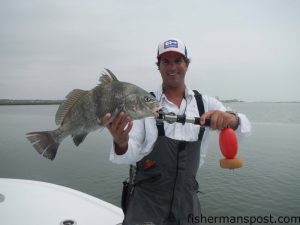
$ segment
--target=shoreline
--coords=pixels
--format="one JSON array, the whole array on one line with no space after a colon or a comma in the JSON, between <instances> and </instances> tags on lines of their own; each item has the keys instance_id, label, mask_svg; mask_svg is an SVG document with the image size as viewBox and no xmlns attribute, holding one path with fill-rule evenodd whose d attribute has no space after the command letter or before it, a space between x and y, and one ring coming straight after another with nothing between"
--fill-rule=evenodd
<instances>
[{"instance_id":1,"label":"shoreline","mask_svg":"<svg viewBox=\"0 0 300 225\"><path fill-rule=\"evenodd\" d=\"M64 101L62 100L18 100L4 99L0 99L0 105L58 105L62 103Z\"/></svg>"},{"instance_id":2,"label":"shoreline","mask_svg":"<svg viewBox=\"0 0 300 225\"><path fill-rule=\"evenodd\" d=\"M24 100L6 99L0 99L0 106L3 105L59 105L65 100L41 100L37 99L33 100ZM231 100L219 100L223 103L264 103L300 103L299 101L273 101L275 102L269 101L249 101Z\"/></svg>"}]
</instances>

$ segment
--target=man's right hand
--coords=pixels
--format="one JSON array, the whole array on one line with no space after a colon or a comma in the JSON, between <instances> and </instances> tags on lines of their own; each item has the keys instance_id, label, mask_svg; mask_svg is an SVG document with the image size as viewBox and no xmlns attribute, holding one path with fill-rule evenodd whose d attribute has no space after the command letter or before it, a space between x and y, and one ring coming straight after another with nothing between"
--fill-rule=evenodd
<instances>
[{"instance_id":1,"label":"man's right hand","mask_svg":"<svg viewBox=\"0 0 300 225\"><path fill-rule=\"evenodd\" d=\"M109 123L106 126L107 128L110 132L113 138L115 149L116 154L120 155L124 154L127 150L128 146L129 134L130 130L132 129L133 123L129 116L126 116L124 112L121 112ZM112 114L108 113L102 118L102 123L105 124L111 119L111 115Z\"/></svg>"}]
</instances>

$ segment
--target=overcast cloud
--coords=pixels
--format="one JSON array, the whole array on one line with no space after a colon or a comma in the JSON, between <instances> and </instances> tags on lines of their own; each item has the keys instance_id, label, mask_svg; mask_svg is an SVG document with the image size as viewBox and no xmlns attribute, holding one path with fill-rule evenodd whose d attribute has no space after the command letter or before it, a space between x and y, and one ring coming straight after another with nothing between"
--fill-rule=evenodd
<instances>
[{"instance_id":1,"label":"overcast cloud","mask_svg":"<svg viewBox=\"0 0 300 225\"><path fill-rule=\"evenodd\" d=\"M134 83L150 91L158 88L161 82L160 75L155 67L157 44L166 38L174 36L185 42L192 61L186 79L188 85L204 94L218 96L222 99L239 99L249 101L300 101L300 0L203 0L179 1L113 0L8 0L0 0L0 98L31 99L61 99L74 88L89 89L96 85L100 74L104 68L109 68L122 80Z\"/></svg>"}]
</instances>

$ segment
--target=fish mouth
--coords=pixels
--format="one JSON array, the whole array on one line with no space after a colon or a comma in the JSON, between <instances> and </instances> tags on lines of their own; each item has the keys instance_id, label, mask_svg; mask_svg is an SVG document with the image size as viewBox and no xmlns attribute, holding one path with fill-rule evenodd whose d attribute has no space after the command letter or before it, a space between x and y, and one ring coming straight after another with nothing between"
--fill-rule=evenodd
<instances>
[{"instance_id":1,"label":"fish mouth","mask_svg":"<svg viewBox=\"0 0 300 225\"><path fill-rule=\"evenodd\" d=\"M160 112L156 111L154 113L153 111L153 115L156 117L159 117L159 113Z\"/></svg>"},{"instance_id":2,"label":"fish mouth","mask_svg":"<svg viewBox=\"0 0 300 225\"><path fill-rule=\"evenodd\" d=\"M155 117L159 117L159 112L163 107L159 105L155 110L154 112L153 110L153 114Z\"/></svg>"}]
</instances>

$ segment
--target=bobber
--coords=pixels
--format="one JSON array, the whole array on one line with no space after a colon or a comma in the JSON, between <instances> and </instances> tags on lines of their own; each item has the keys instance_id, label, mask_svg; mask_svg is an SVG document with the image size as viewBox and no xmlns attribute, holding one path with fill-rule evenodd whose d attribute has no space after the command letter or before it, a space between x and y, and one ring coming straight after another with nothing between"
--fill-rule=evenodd
<instances>
[{"instance_id":1,"label":"bobber","mask_svg":"<svg viewBox=\"0 0 300 225\"><path fill-rule=\"evenodd\" d=\"M221 152L225 158L220 160L220 167L226 169L235 169L240 168L243 166L243 162L240 158L236 157L238 149L238 144L236 135L233 129L229 128L225 128L220 132L219 139L219 143L221 151Z\"/></svg>"}]
</instances>

